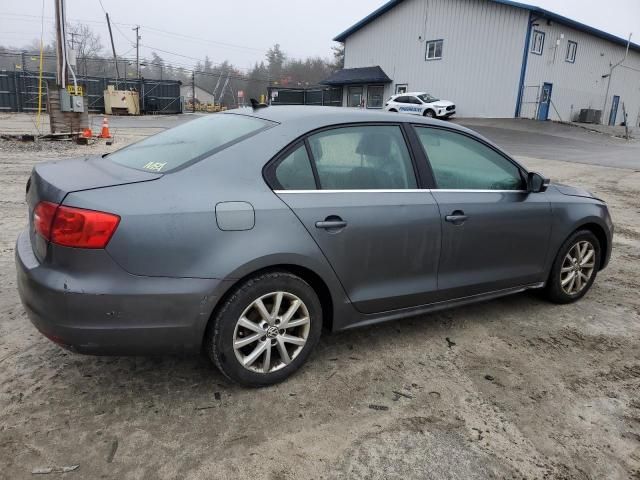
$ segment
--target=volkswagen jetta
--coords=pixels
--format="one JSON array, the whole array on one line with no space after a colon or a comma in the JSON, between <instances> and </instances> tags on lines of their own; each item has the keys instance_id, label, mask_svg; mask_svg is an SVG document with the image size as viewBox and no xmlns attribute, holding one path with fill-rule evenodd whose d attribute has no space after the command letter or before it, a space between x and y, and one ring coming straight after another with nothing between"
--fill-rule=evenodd
<instances>
[{"instance_id":1,"label":"volkswagen jetta","mask_svg":"<svg viewBox=\"0 0 640 480\"><path fill-rule=\"evenodd\" d=\"M587 292L610 258L613 227L605 202L580 189L554 183L526 169L490 141L465 128L431 119L327 107L269 107L237 110L202 117L106 155L37 164L26 186L30 225L18 237L16 251L19 293L32 323L49 339L73 351L92 354L139 354L204 350L226 377L249 386L269 385L287 378L307 359L323 330L336 331L485 300L530 289L543 289L553 302L575 302Z\"/></svg>"}]
</instances>

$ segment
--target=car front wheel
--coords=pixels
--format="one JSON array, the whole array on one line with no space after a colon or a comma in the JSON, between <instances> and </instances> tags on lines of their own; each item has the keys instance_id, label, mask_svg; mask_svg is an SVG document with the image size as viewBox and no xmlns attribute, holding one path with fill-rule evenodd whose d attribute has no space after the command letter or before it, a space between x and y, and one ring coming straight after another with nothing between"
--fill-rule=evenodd
<instances>
[{"instance_id":1,"label":"car front wheel","mask_svg":"<svg viewBox=\"0 0 640 480\"><path fill-rule=\"evenodd\" d=\"M435 118L436 116L435 112L433 110L427 109L429 110L425 110L424 115L426 117L431 118Z\"/></svg>"},{"instance_id":2,"label":"car front wheel","mask_svg":"<svg viewBox=\"0 0 640 480\"><path fill-rule=\"evenodd\" d=\"M268 272L249 279L235 289L218 310L209 327L205 341L207 352L212 360L226 377L233 381L247 386L258 387L278 383L293 374L306 360L319 339L322 325L322 309L318 298L311 286L299 277L287 272Z\"/></svg>"},{"instance_id":3,"label":"car front wheel","mask_svg":"<svg viewBox=\"0 0 640 480\"><path fill-rule=\"evenodd\" d=\"M581 230L573 234L568 238L560 249L553 264L547 286L547 296L551 301L562 304L574 302L583 297L591 287L596 277L601 256L601 248L598 239L591 231Z\"/></svg>"}]
</instances>

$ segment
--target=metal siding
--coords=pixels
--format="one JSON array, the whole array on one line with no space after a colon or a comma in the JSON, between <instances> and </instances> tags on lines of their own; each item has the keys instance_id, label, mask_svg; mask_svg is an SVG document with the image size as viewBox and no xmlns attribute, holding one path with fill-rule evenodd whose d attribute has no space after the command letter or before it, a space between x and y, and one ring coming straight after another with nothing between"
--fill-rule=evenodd
<instances>
[{"instance_id":1,"label":"metal siding","mask_svg":"<svg viewBox=\"0 0 640 480\"><path fill-rule=\"evenodd\" d=\"M538 20L536 29L545 32L545 43L542 55L529 55L525 84L531 90L530 97L535 88L545 82L553 83L552 101L558 112L551 105L549 115L550 119L567 121L576 119L581 108L603 109L608 79L601 77L609 73L610 64L618 63L624 56L625 48L621 46L587 33L579 31L553 21L549 26L546 20ZM624 65L632 68L619 67L614 70L607 102L607 106L602 118L607 122L613 95L620 95L620 104L617 123L622 122L622 102L625 103L630 125L637 125L640 114L640 53L630 50ZM578 43L575 63L569 63L564 60L569 39ZM535 117L535 104L529 104L522 110L522 116ZM554 62L555 41L561 39ZM564 34L564 38L560 39L560 34Z\"/></svg>"},{"instance_id":2,"label":"metal siding","mask_svg":"<svg viewBox=\"0 0 640 480\"><path fill-rule=\"evenodd\" d=\"M456 102L458 116L501 117L512 117L516 102L520 71L528 18L528 11L483 0L406 0L347 38L345 42L345 68L379 65L395 82L385 87L385 98L393 93L397 84L408 84L409 91L427 91L441 98ZM425 40L444 39L442 60L425 61Z\"/></svg>"}]
</instances>

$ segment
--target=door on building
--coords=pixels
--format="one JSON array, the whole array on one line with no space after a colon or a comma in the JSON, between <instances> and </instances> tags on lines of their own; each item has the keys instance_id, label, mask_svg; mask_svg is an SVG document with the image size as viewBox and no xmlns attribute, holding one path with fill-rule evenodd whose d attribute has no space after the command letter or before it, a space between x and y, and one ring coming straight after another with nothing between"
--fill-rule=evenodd
<instances>
[{"instance_id":1,"label":"door on building","mask_svg":"<svg viewBox=\"0 0 640 480\"><path fill-rule=\"evenodd\" d=\"M615 126L618 109L620 97L618 95L614 95L612 99L612 101L609 119L608 125L611 126Z\"/></svg>"},{"instance_id":2,"label":"door on building","mask_svg":"<svg viewBox=\"0 0 640 480\"><path fill-rule=\"evenodd\" d=\"M348 86L348 90L347 107L363 107L363 86Z\"/></svg>"},{"instance_id":3,"label":"door on building","mask_svg":"<svg viewBox=\"0 0 640 480\"><path fill-rule=\"evenodd\" d=\"M552 85L551 83L544 83L541 92L538 110L537 120L547 121L548 117L549 109L551 101Z\"/></svg>"}]
</instances>

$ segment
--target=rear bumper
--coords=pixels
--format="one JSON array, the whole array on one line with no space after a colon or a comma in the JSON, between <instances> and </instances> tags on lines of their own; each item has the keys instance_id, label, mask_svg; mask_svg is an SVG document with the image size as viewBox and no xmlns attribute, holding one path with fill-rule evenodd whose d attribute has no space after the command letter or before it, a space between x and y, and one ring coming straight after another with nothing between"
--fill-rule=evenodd
<instances>
[{"instance_id":1,"label":"rear bumper","mask_svg":"<svg viewBox=\"0 0 640 480\"><path fill-rule=\"evenodd\" d=\"M15 253L18 289L22 302L31 321L38 330L49 339L73 351L90 354L131 355L199 350L207 323L217 299L216 292L223 286L221 280L209 279L147 277L131 275L117 266L103 250L83 251L87 256L87 268L81 271L66 272L63 267L53 268L39 262L34 255L28 233L24 230L18 238Z\"/></svg>"}]
</instances>

